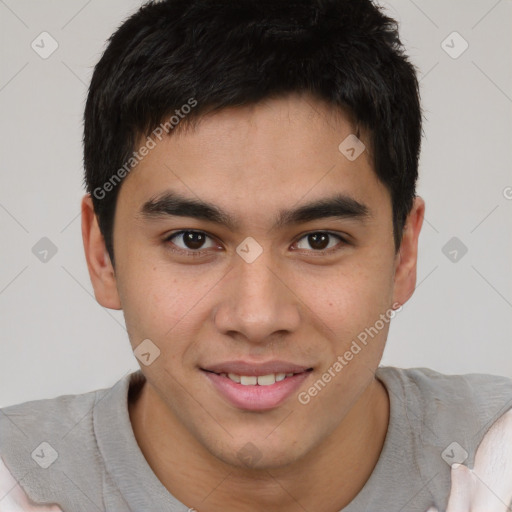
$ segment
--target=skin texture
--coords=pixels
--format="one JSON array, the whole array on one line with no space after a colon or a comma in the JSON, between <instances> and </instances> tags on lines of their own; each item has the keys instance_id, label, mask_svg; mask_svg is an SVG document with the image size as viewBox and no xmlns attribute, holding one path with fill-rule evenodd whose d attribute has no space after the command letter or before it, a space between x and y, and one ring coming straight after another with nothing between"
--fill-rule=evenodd
<instances>
[{"instance_id":1,"label":"skin texture","mask_svg":"<svg viewBox=\"0 0 512 512\"><path fill-rule=\"evenodd\" d=\"M221 397L200 368L228 360L263 362L278 359L313 368L299 391L307 390L350 346L353 340L395 304L404 304L413 292L416 280L417 243L424 215L424 202L418 196L407 220L400 252L394 253L391 195L375 175L368 149L351 162L337 148L355 129L346 115L306 95L292 95L251 106L226 109L202 118L196 127L179 131L156 145L123 182L119 195L114 224L115 271L108 257L88 195L82 202L82 227L87 262L97 301L106 308L123 309L132 348L148 338L159 347L161 354L150 366L140 365L148 382L129 405L134 434L151 468L171 493L188 506L203 512L226 510L250 511L337 511L351 501L369 477L379 457L387 429L389 410L387 392L373 376L383 353L389 322L306 406L298 402L296 392L275 409L255 412L238 409ZM239 224L235 231L208 221L176 216L147 220L139 213L144 202L168 190L215 204L233 216ZM271 230L278 211L343 193L366 205L371 215L365 220L326 218ZM177 253L165 236L183 229L201 230L210 236L201 257ZM307 234L325 230L346 237L346 244L333 237L328 246L339 248L334 252L320 251L308 244ZM253 263L246 263L235 250L246 237L253 237L264 251ZM249 467L238 454L250 441L258 451ZM179 237L174 248L188 250ZM363 132L359 138L370 148Z\"/></svg>"}]
</instances>

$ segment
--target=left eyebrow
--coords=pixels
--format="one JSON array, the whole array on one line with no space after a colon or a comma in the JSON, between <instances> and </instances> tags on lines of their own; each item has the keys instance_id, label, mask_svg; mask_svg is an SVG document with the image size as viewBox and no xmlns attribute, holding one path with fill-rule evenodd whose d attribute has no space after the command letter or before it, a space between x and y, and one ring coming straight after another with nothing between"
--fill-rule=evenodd
<instances>
[{"instance_id":1,"label":"left eyebrow","mask_svg":"<svg viewBox=\"0 0 512 512\"><path fill-rule=\"evenodd\" d=\"M188 198L173 191L169 191L144 203L140 211L141 216L148 220L169 216L177 216L194 218L211 222L225 226L232 230L238 230L239 224L233 216L216 205L197 199ZM333 196L308 203L295 209L282 210L277 214L272 230L282 228L286 226L305 223L326 218L353 219L362 222L372 218L369 207L346 194L338 194Z\"/></svg>"},{"instance_id":2,"label":"left eyebrow","mask_svg":"<svg viewBox=\"0 0 512 512\"><path fill-rule=\"evenodd\" d=\"M274 229L290 225L304 223L325 218L352 219L364 222L372 217L370 210L366 205L345 194L338 194L331 197L308 203L296 209L286 210L282 210L279 214L273 228Z\"/></svg>"}]
</instances>

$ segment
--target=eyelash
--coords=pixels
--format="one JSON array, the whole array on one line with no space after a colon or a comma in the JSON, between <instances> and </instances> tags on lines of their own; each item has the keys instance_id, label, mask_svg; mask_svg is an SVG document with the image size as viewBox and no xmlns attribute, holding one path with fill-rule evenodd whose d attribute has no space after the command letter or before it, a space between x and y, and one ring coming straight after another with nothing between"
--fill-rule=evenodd
<instances>
[{"instance_id":1,"label":"eyelash","mask_svg":"<svg viewBox=\"0 0 512 512\"><path fill-rule=\"evenodd\" d=\"M329 255L341 249L340 246L349 245L349 242L339 234L328 231L311 231L301 235L295 243L297 243L304 238L310 235L317 234L325 234L331 237L337 238L341 244L337 244L337 245L328 249L318 250L310 249L312 250L297 249L294 251L301 253L306 253L320 256L325 255ZM194 250L189 249L187 250L178 247L173 243L174 247L168 246L171 251L176 253L194 257L199 257L209 254L209 249L203 250L202 249ZM165 244L171 242L174 238L187 233L196 233L205 235L208 238L213 239L215 238L204 231L189 229L187 230L182 230L172 233L164 239Z\"/></svg>"}]
</instances>

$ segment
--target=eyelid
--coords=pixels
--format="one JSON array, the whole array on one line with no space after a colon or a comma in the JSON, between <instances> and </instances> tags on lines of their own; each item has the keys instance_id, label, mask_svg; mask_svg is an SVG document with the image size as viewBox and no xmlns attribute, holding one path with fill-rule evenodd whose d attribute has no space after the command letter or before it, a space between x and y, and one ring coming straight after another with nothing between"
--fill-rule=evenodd
<instances>
[{"instance_id":1,"label":"eyelid","mask_svg":"<svg viewBox=\"0 0 512 512\"><path fill-rule=\"evenodd\" d=\"M203 230L195 229L191 228L189 229L185 229L177 230L169 234L164 237L164 242L168 243L168 242L172 243L175 247L169 249L173 251L173 252L187 255L200 256L204 254L208 254L213 247L209 247L205 249L201 248L196 250L189 249L185 249L177 246L172 242L173 238L183 234L192 232L202 234L207 238L212 240L216 240L216 237Z\"/></svg>"},{"instance_id":2,"label":"eyelid","mask_svg":"<svg viewBox=\"0 0 512 512\"><path fill-rule=\"evenodd\" d=\"M311 250L303 249L294 249L294 251L299 252L321 256L322 255L330 254L336 252L340 250L341 246L349 245L348 237L336 232L334 232L327 230L313 230L299 235L294 245L304 238L310 235L315 234L326 234L336 238L340 241L335 246L327 249L319 250L309 249Z\"/></svg>"}]
</instances>

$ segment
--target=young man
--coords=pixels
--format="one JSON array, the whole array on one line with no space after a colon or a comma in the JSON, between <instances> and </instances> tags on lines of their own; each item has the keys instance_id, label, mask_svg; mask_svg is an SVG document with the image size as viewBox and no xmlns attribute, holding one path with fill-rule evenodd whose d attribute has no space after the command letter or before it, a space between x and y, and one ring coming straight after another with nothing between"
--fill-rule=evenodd
<instances>
[{"instance_id":1,"label":"young man","mask_svg":"<svg viewBox=\"0 0 512 512\"><path fill-rule=\"evenodd\" d=\"M368 1L340 0L292 2L169 0L145 5L118 29L93 74L85 113L84 148L87 194L82 203L83 240L90 275L98 303L124 312L129 339L142 368L110 389L17 405L1 411L0 510L117 511L269 511L292 512L472 510L507 511L512 497L512 381L485 375L445 376L426 369L405 370L379 367L391 319L415 290L418 239L426 206L415 194L422 119L415 71L403 53L394 22Z\"/></svg>"}]
</instances>

